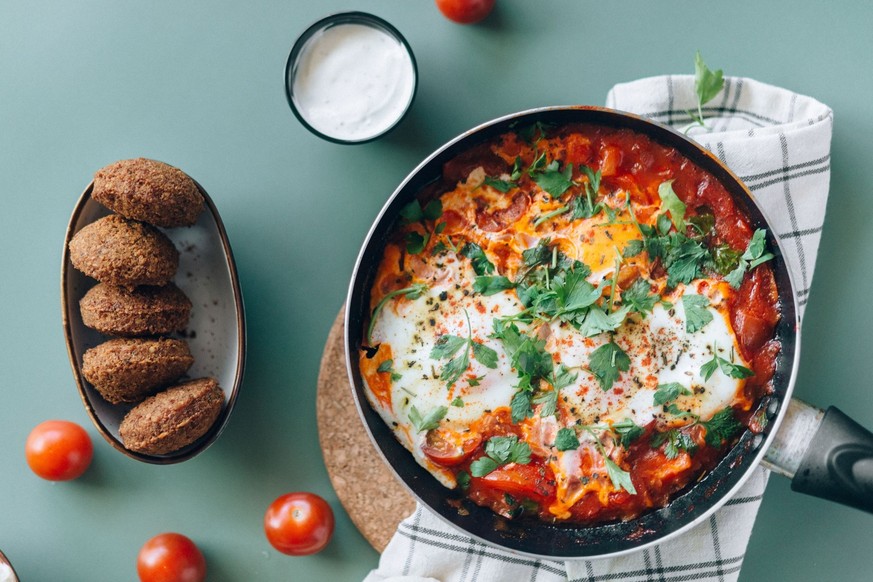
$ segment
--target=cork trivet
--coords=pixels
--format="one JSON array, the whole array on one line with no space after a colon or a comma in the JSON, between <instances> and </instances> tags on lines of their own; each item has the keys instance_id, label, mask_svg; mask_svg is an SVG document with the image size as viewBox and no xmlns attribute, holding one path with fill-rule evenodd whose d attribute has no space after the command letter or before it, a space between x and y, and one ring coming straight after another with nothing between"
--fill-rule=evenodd
<instances>
[{"instance_id":1,"label":"cork trivet","mask_svg":"<svg viewBox=\"0 0 873 582\"><path fill-rule=\"evenodd\" d=\"M320 444L330 479L339 499L360 532L377 551L383 551L401 520L411 514L415 506L415 500L401 485L376 451L358 414L346 372L343 331L344 309L341 309L328 335L321 362L318 380L317 405L317 419Z\"/></svg>"}]
</instances>

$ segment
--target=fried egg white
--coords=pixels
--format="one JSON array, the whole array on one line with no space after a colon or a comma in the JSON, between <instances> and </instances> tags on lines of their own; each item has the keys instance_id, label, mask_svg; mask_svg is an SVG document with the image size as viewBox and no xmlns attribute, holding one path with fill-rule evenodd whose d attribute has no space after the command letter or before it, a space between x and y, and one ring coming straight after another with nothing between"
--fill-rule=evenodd
<instances>
[{"instance_id":1,"label":"fried egg white","mask_svg":"<svg viewBox=\"0 0 873 582\"><path fill-rule=\"evenodd\" d=\"M515 315L524 309L514 289L486 296L471 292L475 275L468 260L446 262L423 295L417 298L390 301L374 324L371 343L390 345L394 372L399 375L391 384L390 406L370 396L371 403L417 461L448 487L456 485L453 472L431 462L422 451L427 431L417 431L409 417L413 406L423 416L440 407L449 409L441 425L462 434L487 413L510 405L519 379L500 340L491 338L494 318ZM613 338L631 359L629 372L623 372L610 390L604 392L588 368L591 353L610 339L607 333L589 339L567 323L550 322L547 329L527 329L521 324L522 331L547 337L546 350L554 355L556 366L561 363L577 375L575 381L561 390L563 424L613 424L628 419L643 427L654 421L663 429L689 423L689 418L664 413L664 405L655 405L654 395L659 385L676 382L692 392L673 401L680 408L705 420L733 402L742 382L717 370L707 381L701 375L701 366L715 354L743 365L720 289L723 282L701 280L676 290L670 297L672 305L657 304L645 317L632 313ZM440 337L447 334L472 339L497 352L497 368L490 369L470 355L470 366L451 388L439 376L448 359L436 360L430 356ZM712 321L693 334L686 331L686 315L681 298L686 294L708 295ZM558 426L540 423L534 426L542 438L530 438L531 445L549 448ZM560 461L553 466L560 481L578 472L573 463ZM463 407L450 405L460 396Z\"/></svg>"}]
</instances>

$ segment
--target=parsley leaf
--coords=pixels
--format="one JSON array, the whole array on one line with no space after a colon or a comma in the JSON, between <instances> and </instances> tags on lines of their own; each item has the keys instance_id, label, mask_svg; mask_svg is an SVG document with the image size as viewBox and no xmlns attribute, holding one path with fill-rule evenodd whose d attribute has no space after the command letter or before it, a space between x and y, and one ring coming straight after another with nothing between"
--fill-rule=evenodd
<instances>
[{"instance_id":1,"label":"parsley leaf","mask_svg":"<svg viewBox=\"0 0 873 582\"><path fill-rule=\"evenodd\" d=\"M514 394L510 402L511 416L512 422L516 424L529 417L532 415L532 392L527 390L521 389Z\"/></svg>"},{"instance_id":2,"label":"parsley leaf","mask_svg":"<svg viewBox=\"0 0 873 582\"><path fill-rule=\"evenodd\" d=\"M696 452L697 446L693 439L686 433L677 429L671 429L668 431L654 434L650 444L656 448L664 444L664 452L666 457L671 460L676 458L679 454L683 450L692 455Z\"/></svg>"},{"instance_id":3,"label":"parsley leaf","mask_svg":"<svg viewBox=\"0 0 873 582\"><path fill-rule=\"evenodd\" d=\"M465 406L464 402L461 397L455 397L450 404L452 406L462 408Z\"/></svg>"},{"instance_id":4,"label":"parsley leaf","mask_svg":"<svg viewBox=\"0 0 873 582\"><path fill-rule=\"evenodd\" d=\"M611 428L614 432L620 436L620 443L626 450L629 446L629 445L643 434L644 430L643 428L635 424L631 418L627 418L617 423L614 423Z\"/></svg>"},{"instance_id":5,"label":"parsley leaf","mask_svg":"<svg viewBox=\"0 0 873 582\"><path fill-rule=\"evenodd\" d=\"M472 339L472 330L469 317L465 309L468 327L468 338L463 338L458 336L446 334L439 337L430 353L431 359L439 359L452 358L443 368L440 375L440 380L446 381L449 388L453 386L470 365L470 352L472 351L474 358L488 368L493 369L497 367L498 356L494 350ZM459 356L453 357L459 350L463 350Z\"/></svg>"},{"instance_id":6,"label":"parsley leaf","mask_svg":"<svg viewBox=\"0 0 873 582\"><path fill-rule=\"evenodd\" d=\"M539 241L536 246L525 250L522 253L523 262L526 267L533 267L547 261L551 258L551 250L549 246L550 241L547 237Z\"/></svg>"},{"instance_id":7,"label":"parsley leaf","mask_svg":"<svg viewBox=\"0 0 873 582\"><path fill-rule=\"evenodd\" d=\"M710 251L715 271L722 276L726 276L732 271L736 269L739 265L741 253L735 250L725 243L711 248Z\"/></svg>"},{"instance_id":8,"label":"parsley leaf","mask_svg":"<svg viewBox=\"0 0 873 582\"><path fill-rule=\"evenodd\" d=\"M669 246L665 261L665 265L668 273L667 288L674 288L680 283L688 284L693 280L701 276L701 264L703 259L708 256L706 249L697 241L688 238L680 234L674 233L668 238Z\"/></svg>"},{"instance_id":9,"label":"parsley leaf","mask_svg":"<svg viewBox=\"0 0 873 582\"><path fill-rule=\"evenodd\" d=\"M493 178L487 175L484 179L483 184L491 187L503 193L505 193L514 188L518 185L513 181L509 181L497 179Z\"/></svg>"},{"instance_id":10,"label":"parsley leaf","mask_svg":"<svg viewBox=\"0 0 873 582\"><path fill-rule=\"evenodd\" d=\"M489 347L481 343L471 340L472 351L474 358L488 368L492 369L496 369L498 361L498 356L496 351Z\"/></svg>"},{"instance_id":11,"label":"parsley leaf","mask_svg":"<svg viewBox=\"0 0 873 582\"><path fill-rule=\"evenodd\" d=\"M609 342L599 347L591 353L589 364L589 369L598 381L603 391L610 390L622 371L628 371L630 366L630 357L612 340Z\"/></svg>"},{"instance_id":12,"label":"parsley leaf","mask_svg":"<svg viewBox=\"0 0 873 582\"><path fill-rule=\"evenodd\" d=\"M422 207L419 201L415 199L403 207L399 213L403 222L407 224L422 222L426 220L435 221L441 217L443 212L441 200L437 199L432 200ZM425 228L425 234L423 235L414 231L408 232L405 236L406 249L409 254L418 254L422 252L430 240L432 233ZM446 227L446 223L444 222L435 225L433 233L440 234Z\"/></svg>"},{"instance_id":13,"label":"parsley leaf","mask_svg":"<svg viewBox=\"0 0 873 582\"><path fill-rule=\"evenodd\" d=\"M580 443L574 429L570 428L560 428L556 434L554 446L559 451L574 450L579 448Z\"/></svg>"},{"instance_id":14,"label":"parsley leaf","mask_svg":"<svg viewBox=\"0 0 873 582\"><path fill-rule=\"evenodd\" d=\"M705 440L709 445L717 447L722 445L726 441L730 440L743 426L735 418L732 408L727 407L717 412L709 421L699 423L706 428Z\"/></svg>"},{"instance_id":15,"label":"parsley leaf","mask_svg":"<svg viewBox=\"0 0 873 582\"><path fill-rule=\"evenodd\" d=\"M382 362L378 367L376 372L383 373L390 373L390 377L392 381L396 381L402 378L400 374L395 372L393 368L393 359L387 359Z\"/></svg>"},{"instance_id":16,"label":"parsley leaf","mask_svg":"<svg viewBox=\"0 0 873 582\"><path fill-rule=\"evenodd\" d=\"M472 242L467 242L461 251L462 255L470 259L473 268L476 274L480 276L487 275L495 271L495 267L489 260L481 247L477 244Z\"/></svg>"},{"instance_id":17,"label":"parsley leaf","mask_svg":"<svg viewBox=\"0 0 873 582\"><path fill-rule=\"evenodd\" d=\"M705 127L703 119L702 106L714 98L722 89L724 85L723 71L720 69L714 72L708 68L698 50L695 57L695 91L697 95L697 114L689 113L694 120L700 125Z\"/></svg>"},{"instance_id":18,"label":"parsley leaf","mask_svg":"<svg viewBox=\"0 0 873 582\"><path fill-rule=\"evenodd\" d=\"M452 357L461 347L465 345L467 340L464 338L457 336L445 334L439 337L436 343L430 353L430 358L435 359L442 359Z\"/></svg>"},{"instance_id":19,"label":"parsley leaf","mask_svg":"<svg viewBox=\"0 0 873 582\"><path fill-rule=\"evenodd\" d=\"M472 462L470 468L472 475L476 477L483 477L501 466L511 463L526 464L530 463L531 457L531 450L527 443L519 440L516 435L491 437L486 444L485 451L486 455Z\"/></svg>"},{"instance_id":20,"label":"parsley leaf","mask_svg":"<svg viewBox=\"0 0 873 582\"><path fill-rule=\"evenodd\" d=\"M597 307L593 307L587 310L582 321L577 326L582 334L587 337L594 337L602 333L615 330L621 326L630 310L630 306L625 306L615 311L609 312Z\"/></svg>"},{"instance_id":21,"label":"parsley leaf","mask_svg":"<svg viewBox=\"0 0 873 582\"><path fill-rule=\"evenodd\" d=\"M559 169L559 162L556 160L548 164L545 168L532 176L537 185L545 191L554 199L560 198L573 184L572 178L573 164L567 164L562 171Z\"/></svg>"},{"instance_id":22,"label":"parsley leaf","mask_svg":"<svg viewBox=\"0 0 873 582\"><path fill-rule=\"evenodd\" d=\"M643 240L639 239L631 239L622 251L622 258L629 258L637 256L645 249L645 244Z\"/></svg>"},{"instance_id":23,"label":"parsley leaf","mask_svg":"<svg viewBox=\"0 0 873 582\"><path fill-rule=\"evenodd\" d=\"M565 366L562 363L559 367L557 372L552 374L548 379L549 382L553 387L557 391L572 384L578 378L578 373L572 372Z\"/></svg>"},{"instance_id":24,"label":"parsley leaf","mask_svg":"<svg viewBox=\"0 0 873 582\"><path fill-rule=\"evenodd\" d=\"M766 252L766 229L756 229L745 251L740 257L736 268L727 275L725 279L733 288L738 289L742 283L743 278L746 272L767 261L775 257L772 253Z\"/></svg>"},{"instance_id":25,"label":"parsley leaf","mask_svg":"<svg viewBox=\"0 0 873 582\"><path fill-rule=\"evenodd\" d=\"M410 409L408 415L409 419L415 427L416 432L421 432L438 428L440 422L446 415L448 411L447 407L441 406L431 411L423 417L414 405Z\"/></svg>"},{"instance_id":26,"label":"parsley leaf","mask_svg":"<svg viewBox=\"0 0 873 582\"><path fill-rule=\"evenodd\" d=\"M404 238L407 252L411 254L419 254L424 250L427 241L425 237L419 233L413 231L406 234Z\"/></svg>"},{"instance_id":27,"label":"parsley leaf","mask_svg":"<svg viewBox=\"0 0 873 582\"><path fill-rule=\"evenodd\" d=\"M470 474L465 471L459 471L456 476L456 480L459 486L463 489L468 489L470 484Z\"/></svg>"},{"instance_id":28,"label":"parsley leaf","mask_svg":"<svg viewBox=\"0 0 873 582\"><path fill-rule=\"evenodd\" d=\"M717 355L717 350L714 346L713 353L713 358L702 365L700 373L704 378L704 380L708 380L712 376L716 369L721 369L722 373L730 377L737 379L742 379L754 376L755 372L741 365L732 363L728 360Z\"/></svg>"},{"instance_id":29,"label":"parsley leaf","mask_svg":"<svg viewBox=\"0 0 873 582\"><path fill-rule=\"evenodd\" d=\"M531 459L531 451L529 446L526 442L520 441L517 436L513 435L503 436L491 437L486 444L485 451L487 455L502 465L514 462L520 464L528 464Z\"/></svg>"},{"instance_id":30,"label":"parsley leaf","mask_svg":"<svg viewBox=\"0 0 873 582\"><path fill-rule=\"evenodd\" d=\"M622 292L621 297L622 304L626 306L631 310L639 313L644 316L652 311L655 305L660 299L659 295L650 294L651 287L648 281L640 277L626 290Z\"/></svg>"},{"instance_id":31,"label":"parsley leaf","mask_svg":"<svg viewBox=\"0 0 873 582\"><path fill-rule=\"evenodd\" d=\"M499 464L495 461L487 456L483 456L473 461L470 465L470 470L473 477L483 477L487 475L498 468Z\"/></svg>"},{"instance_id":32,"label":"parsley leaf","mask_svg":"<svg viewBox=\"0 0 873 582\"><path fill-rule=\"evenodd\" d=\"M410 299L417 299L428 290L428 286L422 283L417 283L408 287L389 292L381 299L374 309L371 315L366 337L368 345L372 343L372 332L379 314L387 302L397 296L402 295Z\"/></svg>"},{"instance_id":33,"label":"parsley leaf","mask_svg":"<svg viewBox=\"0 0 873 582\"><path fill-rule=\"evenodd\" d=\"M512 367L516 369L519 378L518 391L514 394L510 404L513 423L517 423L533 414L531 408L534 387L540 379L549 377L553 371L554 365L551 355L545 351L545 340L535 339L521 333L516 325L494 319L494 331L491 337L501 340L504 351L510 359Z\"/></svg>"},{"instance_id":34,"label":"parsley leaf","mask_svg":"<svg viewBox=\"0 0 873 582\"><path fill-rule=\"evenodd\" d=\"M673 401L681 395L689 395L693 394L690 390L679 383L675 382L664 384L659 384L653 398L654 405L661 405Z\"/></svg>"},{"instance_id":35,"label":"parsley leaf","mask_svg":"<svg viewBox=\"0 0 873 582\"><path fill-rule=\"evenodd\" d=\"M661 210L669 212L673 224L678 232L684 233L686 227L684 218L685 216L686 206L677 196L672 187L673 180L669 180L661 183L658 189L658 193L661 200Z\"/></svg>"},{"instance_id":36,"label":"parsley leaf","mask_svg":"<svg viewBox=\"0 0 873 582\"><path fill-rule=\"evenodd\" d=\"M531 401L535 404L541 404L539 415L542 417L552 416L556 413L558 393L556 389L550 391L542 392Z\"/></svg>"},{"instance_id":37,"label":"parsley leaf","mask_svg":"<svg viewBox=\"0 0 873 582\"><path fill-rule=\"evenodd\" d=\"M685 311L686 321L686 331L689 333L694 333L700 330L707 324L713 320L713 315L709 309L710 303L706 297L701 295L683 295L682 302Z\"/></svg>"},{"instance_id":38,"label":"parsley leaf","mask_svg":"<svg viewBox=\"0 0 873 582\"><path fill-rule=\"evenodd\" d=\"M772 253L765 253L766 245L766 229L757 229L751 238L748 246L741 259L749 261L749 270L775 257Z\"/></svg>"},{"instance_id":39,"label":"parsley leaf","mask_svg":"<svg viewBox=\"0 0 873 582\"><path fill-rule=\"evenodd\" d=\"M473 291L481 294L487 296L493 295L504 290L515 288L516 285L505 276L477 276L474 281L473 286Z\"/></svg>"},{"instance_id":40,"label":"parsley leaf","mask_svg":"<svg viewBox=\"0 0 873 582\"><path fill-rule=\"evenodd\" d=\"M623 489L634 496L637 493L633 485L629 472L625 471L616 463L607 457L604 457L608 475L613 485L617 489Z\"/></svg>"},{"instance_id":41,"label":"parsley leaf","mask_svg":"<svg viewBox=\"0 0 873 582\"><path fill-rule=\"evenodd\" d=\"M421 221L424 217L423 210L419 201L415 199L402 208L399 213L400 217L407 223L412 223Z\"/></svg>"}]
</instances>

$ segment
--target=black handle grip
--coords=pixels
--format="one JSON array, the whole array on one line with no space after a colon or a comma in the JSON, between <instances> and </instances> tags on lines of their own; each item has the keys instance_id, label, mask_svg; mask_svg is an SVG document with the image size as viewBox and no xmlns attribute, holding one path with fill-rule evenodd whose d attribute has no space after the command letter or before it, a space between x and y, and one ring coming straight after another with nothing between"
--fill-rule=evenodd
<instances>
[{"instance_id":1,"label":"black handle grip","mask_svg":"<svg viewBox=\"0 0 873 582\"><path fill-rule=\"evenodd\" d=\"M873 513L873 434L855 422L835 407L829 407L792 481L792 490L830 500L849 506Z\"/></svg>"}]
</instances>

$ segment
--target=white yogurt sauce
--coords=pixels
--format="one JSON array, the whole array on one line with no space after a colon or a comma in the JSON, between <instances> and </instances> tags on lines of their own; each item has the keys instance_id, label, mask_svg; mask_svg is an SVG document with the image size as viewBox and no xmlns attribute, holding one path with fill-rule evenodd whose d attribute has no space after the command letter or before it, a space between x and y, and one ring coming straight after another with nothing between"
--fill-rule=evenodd
<instances>
[{"instance_id":1,"label":"white yogurt sauce","mask_svg":"<svg viewBox=\"0 0 873 582\"><path fill-rule=\"evenodd\" d=\"M324 134L341 140L356 141L368 139L386 131L402 116L412 97L414 89L414 73L412 60L404 45L388 34L376 28L360 24L340 24L316 33L305 44L300 54L292 88L295 104L302 117L314 128Z\"/></svg>"},{"instance_id":2,"label":"white yogurt sauce","mask_svg":"<svg viewBox=\"0 0 873 582\"><path fill-rule=\"evenodd\" d=\"M5 564L0 564L0 582L12 582L16 580L16 579L11 568Z\"/></svg>"}]
</instances>

